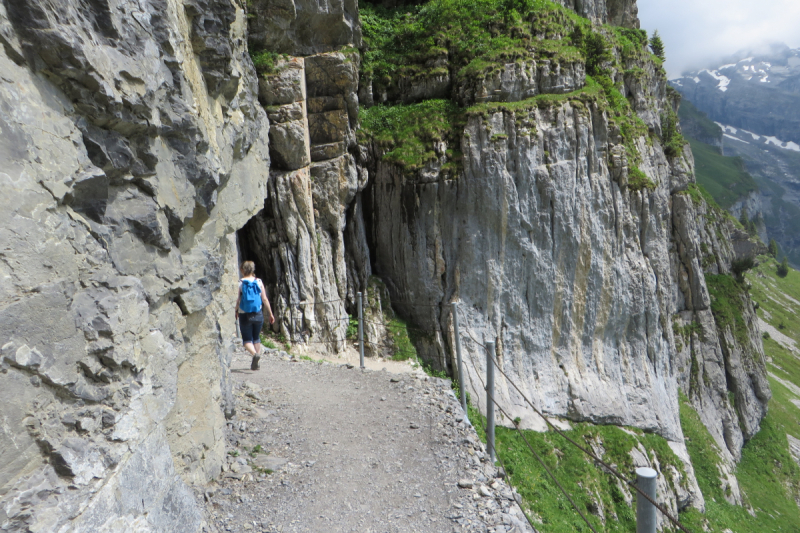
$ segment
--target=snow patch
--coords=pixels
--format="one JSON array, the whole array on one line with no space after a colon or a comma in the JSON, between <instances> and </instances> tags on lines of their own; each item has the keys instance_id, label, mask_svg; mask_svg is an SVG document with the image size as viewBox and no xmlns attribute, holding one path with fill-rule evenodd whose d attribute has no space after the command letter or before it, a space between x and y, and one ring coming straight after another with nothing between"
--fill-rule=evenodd
<instances>
[{"instance_id":1,"label":"snow patch","mask_svg":"<svg viewBox=\"0 0 800 533\"><path fill-rule=\"evenodd\" d=\"M723 92L727 91L727 87L731 81L730 78L720 74L719 71L712 71L705 69L700 71L700 73L706 72L713 78L718 81L717 88Z\"/></svg>"},{"instance_id":2,"label":"snow patch","mask_svg":"<svg viewBox=\"0 0 800 533\"><path fill-rule=\"evenodd\" d=\"M785 142L780 140L773 136L765 136L766 144L771 144L787 150L796 151L800 152L800 147L797 143L791 142Z\"/></svg>"},{"instance_id":3,"label":"snow patch","mask_svg":"<svg viewBox=\"0 0 800 533\"><path fill-rule=\"evenodd\" d=\"M694 80L696 84L701 82L700 78L695 76L693 79Z\"/></svg>"},{"instance_id":4,"label":"snow patch","mask_svg":"<svg viewBox=\"0 0 800 533\"><path fill-rule=\"evenodd\" d=\"M733 68L737 66L736 64L726 64L728 65L724 65L718 68L718 70L722 70L730 68Z\"/></svg>"},{"instance_id":5,"label":"snow patch","mask_svg":"<svg viewBox=\"0 0 800 533\"><path fill-rule=\"evenodd\" d=\"M747 144L751 144L750 143L732 135L726 133L722 135L733 140Z\"/></svg>"},{"instance_id":6,"label":"snow patch","mask_svg":"<svg viewBox=\"0 0 800 533\"><path fill-rule=\"evenodd\" d=\"M767 83L768 81L768 76L764 76L766 77L760 79L759 81L762 83Z\"/></svg>"},{"instance_id":7,"label":"snow patch","mask_svg":"<svg viewBox=\"0 0 800 533\"><path fill-rule=\"evenodd\" d=\"M735 134L738 132L737 128L723 124L719 122L715 122L723 131L725 133L730 133Z\"/></svg>"}]
</instances>

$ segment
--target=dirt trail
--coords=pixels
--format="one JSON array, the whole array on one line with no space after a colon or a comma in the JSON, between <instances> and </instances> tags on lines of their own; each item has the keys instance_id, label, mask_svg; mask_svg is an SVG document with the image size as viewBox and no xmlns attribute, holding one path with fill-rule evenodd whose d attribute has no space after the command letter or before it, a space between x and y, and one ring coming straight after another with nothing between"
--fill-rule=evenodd
<instances>
[{"instance_id":1,"label":"dirt trail","mask_svg":"<svg viewBox=\"0 0 800 533\"><path fill-rule=\"evenodd\" d=\"M221 480L206 493L209 527L214 531L313 532L424 532L487 531L501 533L530 531L510 489L484 459L484 449L471 426L467 424L447 381L429 378L423 374L362 370L328 362L295 361L281 351L262 357L260 371L249 371L250 358L237 352L233 365L237 398L237 417L228 425L229 461Z\"/></svg>"}]
</instances>

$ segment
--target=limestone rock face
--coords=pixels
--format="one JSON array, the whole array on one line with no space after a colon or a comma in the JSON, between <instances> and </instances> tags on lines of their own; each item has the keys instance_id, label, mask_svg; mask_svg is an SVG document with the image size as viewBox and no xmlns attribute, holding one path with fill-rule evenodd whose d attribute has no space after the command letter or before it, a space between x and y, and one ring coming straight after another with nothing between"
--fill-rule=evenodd
<instances>
[{"instance_id":1,"label":"limestone rock face","mask_svg":"<svg viewBox=\"0 0 800 533\"><path fill-rule=\"evenodd\" d=\"M3 392L0 468L0 527L5 531L198 531L203 518L185 482L204 483L219 473L224 456L223 425L233 407L228 376L238 258L232 234L262 207L269 175L268 117L257 101L257 81L244 48L246 17L238 2L228 0L57 2L35 1L0 3L0 167L3 257L0 296L0 388Z\"/></svg>"},{"instance_id":2,"label":"limestone rock face","mask_svg":"<svg viewBox=\"0 0 800 533\"><path fill-rule=\"evenodd\" d=\"M638 11L636 4L636 0L554 0L558 3L575 11L580 15L600 23L607 23L613 25L635 28L639 28Z\"/></svg>"},{"instance_id":3,"label":"limestone rock face","mask_svg":"<svg viewBox=\"0 0 800 533\"><path fill-rule=\"evenodd\" d=\"M732 327L715 314L705 274L730 274L732 262L753 252L737 242L737 232L723 214L699 212L691 192L693 161L688 146L673 158L665 156L657 135L634 140L642 160L637 164L654 186L633 189L627 152L618 128L600 106L575 99L543 105L483 108L469 115L460 141L464 172L445 172L447 145L436 149L439 158L418 171L408 171L383 160L380 144L367 145L360 160L371 176L366 200L373 273L385 281L393 301L413 303L395 308L416 327L434 333L415 342L423 357L441 369L454 369L450 301L460 301L462 340L469 376L466 386L481 403L480 378L485 372L485 340L494 340L499 365L544 412L569 419L639 427L681 444L683 437L678 416L678 390L688 395L730 460L738 459L742 444L756 432L770 396L755 315L746 291L738 295L745 331ZM637 80L621 73L619 81L643 122L659 133L660 117L669 106L664 75L647 68ZM512 417L519 416L529 427L543 427L515 390L500 380L499 400ZM696 337L691 345L678 337Z\"/></svg>"},{"instance_id":4,"label":"limestone rock face","mask_svg":"<svg viewBox=\"0 0 800 533\"><path fill-rule=\"evenodd\" d=\"M506 64L502 69L482 78L465 78L460 81L457 91L459 100L465 105L487 102L517 102L541 94L562 94L582 88L585 84L584 64L581 62L558 64L545 60Z\"/></svg>"},{"instance_id":5,"label":"limestone rock face","mask_svg":"<svg viewBox=\"0 0 800 533\"><path fill-rule=\"evenodd\" d=\"M730 324L714 312L715 291L706 278L730 272L733 260L752 253L727 222L693 197L691 151L667 158L660 144L661 116L669 107L664 76L651 65L627 65L614 79L650 133L633 140L650 187L636 187L630 153L615 118L595 101L570 98L471 113L459 133L461 161L449 161L447 142L432 146L438 158L412 173L382 160L382 147L357 136L359 106L384 101L408 102L449 95L460 103L518 102L542 93L565 94L586 84L582 64L512 63L480 80L453 80L436 57L427 76L402 82L394 95L374 94L368 81L359 86L360 37L356 2L312 3L301 0L109 0L100 2L3 1L0 5L0 210L3 214L0 276L0 417L0 529L11 531L199 531L204 524L187 483L203 483L219 474L225 453L221 429L233 409L228 376L238 262L254 258L277 318L272 330L297 343L318 343L333 352L342 350L357 291L367 291L367 316L377 323L391 311L430 334L413 338L421 357L440 369L453 369L453 333L449 302L460 301L462 341L473 399L485 369L484 340L494 340L500 366L548 414L569 419L635 426L667 437L683 455L677 391L684 390L732 461L760 423L769 395L755 315L746 292L737 297L743 323ZM633 0L567 3L594 20L637 26ZM505 383L497 394L506 410L532 428L541 425ZM283 52L268 73L257 76L245 49L248 39L253 51ZM387 330L379 324L366 328L369 352L381 354ZM671 506L703 505L687 469L688 485Z\"/></svg>"},{"instance_id":6,"label":"limestone rock face","mask_svg":"<svg viewBox=\"0 0 800 533\"><path fill-rule=\"evenodd\" d=\"M335 0L328 2L318 2L314 0L251 0L247 5L249 19L251 46L276 52L294 55L306 55L337 50L346 46L361 46L361 31L358 19L358 4L356 0Z\"/></svg>"},{"instance_id":7,"label":"limestone rock face","mask_svg":"<svg viewBox=\"0 0 800 533\"><path fill-rule=\"evenodd\" d=\"M358 114L358 53L330 52L278 61L274 71L259 79L259 94L272 120L270 131L272 170L263 210L238 232L242 257L256 260L258 272L267 285L276 319L272 329L293 341L319 343L336 352L343 350L348 323L347 304L352 309L356 292L369 275L369 252L366 243L356 196L366 185L366 174L360 176L350 150L356 148L355 133ZM352 250L348 269L347 249ZM355 219L348 232L348 222Z\"/></svg>"}]
</instances>

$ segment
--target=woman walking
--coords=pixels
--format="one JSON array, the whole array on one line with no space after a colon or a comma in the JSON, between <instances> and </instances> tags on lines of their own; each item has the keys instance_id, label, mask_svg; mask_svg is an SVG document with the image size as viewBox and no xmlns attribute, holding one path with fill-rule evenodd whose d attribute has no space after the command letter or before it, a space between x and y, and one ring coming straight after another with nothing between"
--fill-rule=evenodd
<instances>
[{"instance_id":1,"label":"woman walking","mask_svg":"<svg viewBox=\"0 0 800 533\"><path fill-rule=\"evenodd\" d=\"M274 317L268 300L266 296L266 291L261 280L255 277L255 266L253 261L245 261L241 268L242 277L240 281L236 306L236 318L239 322L240 330L244 347L252 356L251 370L258 370L260 357L263 349L260 340L260 334L264 321L263 308L269 315L269 324L274 323Z\"/></svg>"}]
</instances>

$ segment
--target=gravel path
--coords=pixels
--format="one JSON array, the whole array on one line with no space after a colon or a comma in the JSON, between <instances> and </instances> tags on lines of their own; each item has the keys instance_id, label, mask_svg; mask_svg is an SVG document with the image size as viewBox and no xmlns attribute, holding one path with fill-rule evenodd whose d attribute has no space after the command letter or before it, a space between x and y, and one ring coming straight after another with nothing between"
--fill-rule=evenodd
<instances>
[{"instance_id":1,"label":"gravel path","mask_svg":"<svg viewBox=\"0 0 800 533\"><path fill-rule=\"evenodd\" d=\"M310 532L357 532L361 533L483 531L502 533L530 531L513 493L484 458L485 451L471 426L465 423L461 409L447 382L417 373L395 374L324 362L297 361L282 351L263 356L260 371L249 371L249 357L239 352L234 357L233 370L238 414L228 425L229 460L219 483L210 485L205 494L210 531Z\"/></svg>"}]
</instances>

